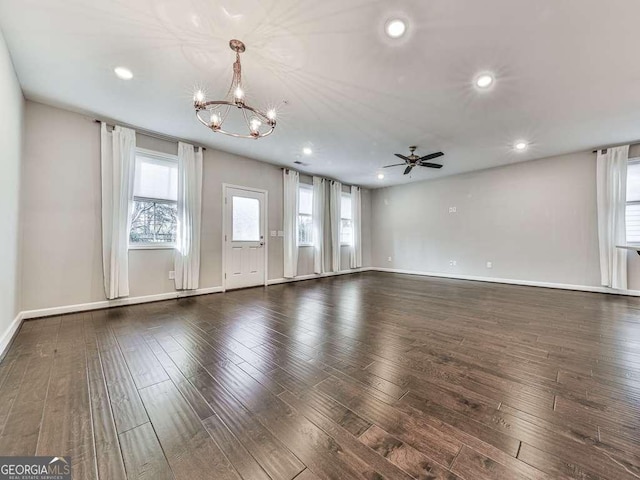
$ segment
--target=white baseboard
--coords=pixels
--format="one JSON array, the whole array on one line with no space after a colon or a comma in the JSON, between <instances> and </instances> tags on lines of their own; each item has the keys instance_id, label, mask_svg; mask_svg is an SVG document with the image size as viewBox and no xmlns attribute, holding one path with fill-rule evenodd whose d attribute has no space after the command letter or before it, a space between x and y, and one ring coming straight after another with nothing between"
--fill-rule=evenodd
<instances>
[{"instance_id":1,"label":"white baseboard","mask_svg":"<svg viewBox=\"0 0 640 480\"><path fill-rule=\"evenodd\" d=\"M223 291L222 287L210 287L188 291L180 291L144 296L122 298L114 300L107 300L81 304L70 305L25 311L21 312L22 318L27 319L94 310L115 307L161 301L214 293L218 293Z\"/></svg>"},{"instance_id":2,"label":"white baseboard","mask_svg":"<svg viewBox=\"0 0 640 480\"><path fill-rule=\"evenodd\" d=\"M371 267L362 267L360 268L353 269L338 271L340 272L327 272L320 274L313 274L298 276L294 278L282 278L272 279L267 281L267 285L273 285L293 282L309 280L322 278L355 273L367 271L371 271Z\"/></svg>"},{"instance_id":3,"label":"white baseboard","mask_svg":"<svg viewBox=\"0 0 640 480\"><path fill-rule=\"evenodd\" d=\"M382 272L395 273L413 275L475 281L516 285L578 291L633 296L640 296L640 291L634 290L622 290L599 286L591 286L567 284L533 281L477 276L452 274L446 273L417 271L401 269L378 267L372 267L370 270Z\"/></svg>"},{"instance_id":4,"label":"white baseboard","mask_svg":"<svg viewBox=\"0 0 640 480\"><path fill-rule=\"evenodd\" d=\"M73 313L130 305L154 302L207 294L220 293L224 291L222 286L211 287L188 291L180 291L144 296L122 298L114 300L107 300L88 303L69 305L39 309L29 310L20 312L19 316L21 320ZM294 281L299 281L360 272L370 270L366 267L364 268L354 269L337 272L332 272L316 275L316 274L301 276L294 279L287 279L283 278L268 280L267 284L272 285Z\"/></svg>"},{"instance_id":5,"label":"white baseboard","mask_svg":"<svg viewBox=\"0 0 640 480\"><path fill-rule=\"evenodd\" d=\"M3 359L19 329L22 324L23 319L22 312L20 312L11 323L9 327L5 333L0 338L0 361Z\"/></svg>"},{"instance_id":6,"label":"white baseboard","mask_svg":"<svg viewBox=\"0 0 640 480\"><path fill-rule=\"evenodd\" d=\"M221 293L224 291L222 285L217 287L212 287L204 288L193 290L189 290L176 292L178 298L190 297L191 296L204 295L217 293Z\"/></svg>"}]
</instances>

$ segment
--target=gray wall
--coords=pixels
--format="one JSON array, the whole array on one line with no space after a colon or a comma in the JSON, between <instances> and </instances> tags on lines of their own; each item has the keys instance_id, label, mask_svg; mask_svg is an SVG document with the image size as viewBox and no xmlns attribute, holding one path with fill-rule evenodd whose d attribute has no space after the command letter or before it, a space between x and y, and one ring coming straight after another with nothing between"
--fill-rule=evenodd
<instances>
[{"instance_id":1,"label":"gray wall","mask_svg":"<svg viewBox=\"0 0 640 480\"><path fill-rule=\"evenodd\" d=\"M2 32L0 30L0 107L2 111L0 115L0 219L0 279L0 340L1 342L20 309L20 296L18 287L20 271L19 266L19 208L20 166L22 153L24 100Z\"/></svg>"},{"instance_id":2,"label":"gray wall","mask_svg":"<svg viewBox=\"0 0 640 480\"><path fill-rule=\"evenodd\" d=\"M34 102L28 101L26 109L26 150L24 159L22 231L24 257L21 287L23 294L22 310L27 310L92 302L104 300L102 284L100 208L100 148L99 127L91 118ZM222 286L222 183L258 188L268 190L268 230L282 230L283 189L281 169L269 164L207 148L204 159L200 288ZM168 272L173 269L173 252L169 250L131 250L129 254L130 266L130 296L150 295L175 291L173 281L168 279ZM268 260L268 279L278 279L283 277L283 243L281 237L269 237ZM176 144L138 134L137 146L176 154ZM363 190L363 238L370 239L370 193ZM299 276L313 273L313 264L307 249L301 248ZM363 261L370 265L370 245L364 245ZM343 267L348 269L348 258L345 248Z\"/></svg>"},{"instance_id":3,"label":"gray wall","mask_svg":"<svg viewBox=\"0 0 640 480\"><path fill-rule=\"evenodd\" d=\"M589 151L407 185L363 192L363 265L407 270L593 286L599 283L595 179L595 157ZM27 310L100 301L104 299L101 262L99 128L91 118L30 101L26 102L25 121L26 125L20 194L21 266L19 272L17 245L19 167L23 100L12 71L0 71L0 94L7 109L0 128L3 156L0 196L5 221L0 239L4 265L8 265L1 278L0 301L3 330L19 309ZM204 168L201 288L221 286L221 249L222 183L229 183L264 189L269 192L268 230L282 230L282 176L279 167L213 150L206 150ZM172 266L172 250L131 250L130 255L131 296L138 296L174 292L173 281L167 278ZM269 237L269 279L280 279L283 273L282 238ZM176 144L138 135L138 146L175 154ZM629 288L640 289L640 256L629 254ZM299 258L299 276L313 273L312 249L302 247ZM343 267L348 268L348 254L343 248ZM458 210L454 215L448 212L453 205ZM493 263L493 269L486 268L487 260Z\"/></svg>"},{"instance_id":4,"label":"gray wall","mask_svg":"<svg viewBox=\"0 0 640 480\"><path fill-rule=\"evenodd\" d=\"M599 286L599 263L597 230L595 154L583 152L443 178L436 180L374 190L372 194L372 228L376 233L373 238L372 266L426 272L477 276L589 286ZM640 289L640 261L635 253L629 255L629 289ZM456 207L458 213L449 213L449 207ZM485 262L492 262L494 268L488 269ZM456 266L449 265L451 260L456 260Z\"/></svg>"}]
</instances>

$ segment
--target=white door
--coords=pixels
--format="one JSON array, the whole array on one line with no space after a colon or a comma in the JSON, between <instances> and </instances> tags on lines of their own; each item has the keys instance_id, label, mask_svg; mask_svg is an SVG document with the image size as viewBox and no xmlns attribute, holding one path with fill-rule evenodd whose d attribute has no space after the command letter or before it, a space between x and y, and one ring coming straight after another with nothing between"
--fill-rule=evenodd
<instances>
[{"instance_id":1,"label":"white door","mask_svg":"<svg viewBox=\"0 0 640 480\"><path fill-rule=\"evenodd\" d=\"M224 219L224 238L225 258L224 262L225 288L230 289L249 287L265 284L266 272L265 264L266 258L265 238L266 230L266 192L246 188L225 186L224 191L225 212Z\"/></svg>"}]
</instances>

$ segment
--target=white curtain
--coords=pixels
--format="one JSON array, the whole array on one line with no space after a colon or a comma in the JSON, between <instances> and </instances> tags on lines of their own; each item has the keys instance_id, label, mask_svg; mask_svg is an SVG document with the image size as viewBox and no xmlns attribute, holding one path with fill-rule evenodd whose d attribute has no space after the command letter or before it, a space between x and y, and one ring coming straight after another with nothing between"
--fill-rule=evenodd
<instances>
[{"instance_id":1,"label":"white curtain","mask_svg":"<svg viewBox=\"0 0 640 480\"><path fill-rule=\"evenodd\" d=\"M330 199L329 203L330 213L331 241L331 253L332 251L331 263L333 272L339 272L341 267L340 263L341 255L340 229L341 221L342 184L336 181L332 181L330 191Z\"/></svg>"},{"instance_id":2,"label":"white curtain","mask_svg":"<svg viewBox=\"0 0 640 480\"><path fill-rule=\"evenodd\" d=\"M350 250L350 268L358 268L362 267L362 249L361 226L361 191L360 187L352 186L351 189L351 207L353 238Z\"/></svg>"},{"instance_id":3,"label":"white curtain","mask_svg":"<svg viewBox=\"0 0 640 480\"><path fill-rule=\"evenodd\" d=\"M196 151L193 145L179 142L178 147L178 163L177 242L174 259L175 279L175 289L180 290L188 290L197 289L199 284L202 190L203 153L201 148Z\"/></svg>"},{"instance_id":4,"label":"white curtain","mask_svg":"<svg viewBox=\"0 0 640 480\"><path fill-rule=\"evenodd\" d=\"M626 207L626 182L629 146L609 148L605 153L599 151L597 157L597 201L601 280L601 285L618 289L627 289L627 261L626 250L617 248L616 245L626 245L626 237L625 215Z\"/></svg>"},{"instance_id":5,"label":"white curtain","mask_svg":"<svg viewBox=\"0 0 640 480\"><path fill-rule=\"evenodd\" d=\"M108 299L112 299L129 296L128 267L128 241L131 220L135 164L135 154L136 144L135 131L127 128L116 126L112 132L108 132L107 125L103 122L101 126L101 184L102 190L102 234L103 268L105 294Z\"/></svg>"},{"instance_id":6,"label":"white curtain","mask_svg":"<svg viewBox=\"0 0 640 480\"><path fill-rule=\"evenodd\" d=\"M326 191L326 181L324 178L313 176L313 208L312 212L313 228L314 256L314 273L320 274L325 272L324 243L324 223L325 213Z\"/></svg>"},{"instance_id":7,"label":"white curtain","mask_svg":"<svg viewBox=\"0 0 640 480\"><path fill-rule=\"evenodd\" d=\"M298 213L299 191L299 173L293 170L283 169L284 201L284 219L283 223L284 233L284 278L294 278L297 274L298 252L297 240L298 230Z\"/></svg>"}]
</instances>

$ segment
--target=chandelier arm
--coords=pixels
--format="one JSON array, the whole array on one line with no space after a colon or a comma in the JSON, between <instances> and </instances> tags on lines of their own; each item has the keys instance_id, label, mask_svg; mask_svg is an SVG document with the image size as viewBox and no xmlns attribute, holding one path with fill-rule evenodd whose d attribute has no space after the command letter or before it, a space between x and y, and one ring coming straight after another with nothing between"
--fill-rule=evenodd
<instances>
[{"instance_id":1,"label":"chandelier arm","mask_svg":"<svg viewBox=\"0 0 640 480\"><path fill-rule=\"evenodd\" d=\"M247 116L246 109L242 108L242 113L245 121L247 125L247 129L251 132L251 129L250 122Z\"/></svg>"},{"instance_id":2,"label":"chandelier arm","mask_svg":"<svg viewBox=\"0 0 640 480\"><path fill-rule=\"evenodd\" d=\"M258 138L250 135L245 135L227 131L220 129L216 130L217 133L221 133L231 137L240 138L252 139L265 137L271 135L276 127L270 127L270 130L260 134ZM201 123L209 128L211 128L209 124L205 121L199 117L197 117Z\"/></svg>"},{"instance_id":3,"label":"chandelier arm","mask_svg":"<svg viewBox=\"0 0 640 480\"><path fill-rule=\"evenodd\" d=\"M230 105L226 105L226 109L224 115L221 120L221 125L225 122L228 115L231 107Z\"/></svg>"},{"instance_id":4,"label":"chandelier arm","mask_svg":"<svg viewBox=\"0 0 640 480\"><path fill-rule=\"evenodd\" d=\"M196 116L199 122L218 133L221 133L232 137L252 139L260 138L268 136L272 134L276 126L275 122L266 124L269 129L263 133L262 131L256 136L248 134L243 134L227 131L221 128L216 129L214 130L209 122L201 117L200 114L207 111L208 113L209 109L203 107L196 111ZM206 103L210 106L216 106L225 105L229 108L236 105L230 102L222 101L212 101ZM259 116L264 116L263 113L251 107L243 107L243 111L245 109L251 111Z\"/></svg>"},{"instance_id":5,"label":"chandelier arm","mask_svg":"<svg viewBox=\"0 0 640 480\"><path fill-rule=\"evenodd\" d=\"M252 112L268 122L270 121L266 113L262 111L250 106L245 104L240 108L236 103L227 101L218 100L216 101L211 101L201 102L199 110L207 110L209 106L216 105L226 105L244 109Z\"/></svg>"}]
</instances>

